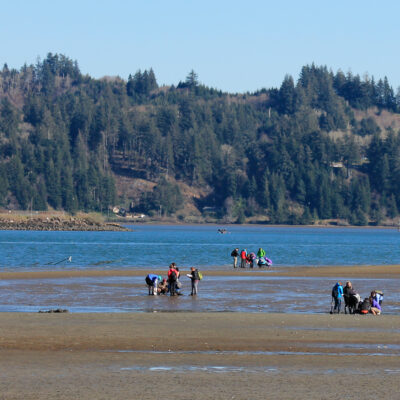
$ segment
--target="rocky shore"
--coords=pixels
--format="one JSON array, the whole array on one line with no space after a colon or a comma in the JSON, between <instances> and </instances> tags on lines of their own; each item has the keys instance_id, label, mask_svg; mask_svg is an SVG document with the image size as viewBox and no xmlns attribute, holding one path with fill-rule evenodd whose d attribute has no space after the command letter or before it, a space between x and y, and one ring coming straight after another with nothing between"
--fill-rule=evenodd
<instances>
[{"instance_id":1,"label":"rocky shore","mask_svg":"<svg viewBox=\"0 0 400 400\"><path fill-rule=\"evenodd\" d=\"M0 217L0 230L25 230L48 231L128 231L131 230L117 223L111 223L99 222L87 217L60 216L44 217L31 217L12 216L8 217Z\"/></svg>"}]
</instances>

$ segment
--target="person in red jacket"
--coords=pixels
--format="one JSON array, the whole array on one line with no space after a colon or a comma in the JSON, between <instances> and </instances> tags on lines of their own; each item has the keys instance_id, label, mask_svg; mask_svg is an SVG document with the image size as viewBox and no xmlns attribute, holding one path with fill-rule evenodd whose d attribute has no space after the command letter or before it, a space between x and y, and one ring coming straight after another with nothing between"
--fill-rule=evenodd
<instances>
[{"instance_id":1,"label":"person in red jacket","mask_svg":"<svg viewBox=\"0 0 400 400\"><path fill-rule=\"evenodd\" d=\"M175 296L176 294L176 282L178 278L179 274L175 267L176 264L175 263L171 263L169 267L168 276L168 280L170 296Z\"/></svg>"},{"instance_id":2,"label":"person in red jacket","mask_svg":"<svg viewBox=\"0 0 400 400\"><path fill-rule=\"evenodd\" d=\"M241 258L241 263L240 267L243 268L247 267L246 266L247 258L247 251L248 250L244 249L241 252L240 256Z\"/></svg>"}]
</instances>

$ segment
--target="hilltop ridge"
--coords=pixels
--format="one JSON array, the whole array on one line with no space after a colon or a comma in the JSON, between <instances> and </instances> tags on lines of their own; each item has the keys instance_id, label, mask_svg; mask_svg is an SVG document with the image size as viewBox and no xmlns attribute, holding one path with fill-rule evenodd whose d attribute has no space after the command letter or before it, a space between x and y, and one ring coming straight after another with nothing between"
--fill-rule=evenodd
<instances>
[{"instance_id":1,"label":"hilltop ridge","mask_svg":"<svg viewBox=\"0 0 400 400\"><path fill-rule=\"evenodd\" d=\"M81 73L76 62L63 55L49 53L44 60L35 65L25 65L18 71L4 66L0 73L0 206L7 209L85 211L107 212L117 205L133 212L140 212L155 218L167 217L180 221L258 222L280 224L305 224L332 219L355 225L378 224L398 218L400 203L400 100L386 78L377 80L339 71L335 73L323 66L307 65L302 68L297 81L287 75L279 88L261 89L255 93L230 94L205 86L193 70L177 85L159 86L153 70L137 71L125 80L118 77L95 79Z\"/></svg>"}]
</instances>

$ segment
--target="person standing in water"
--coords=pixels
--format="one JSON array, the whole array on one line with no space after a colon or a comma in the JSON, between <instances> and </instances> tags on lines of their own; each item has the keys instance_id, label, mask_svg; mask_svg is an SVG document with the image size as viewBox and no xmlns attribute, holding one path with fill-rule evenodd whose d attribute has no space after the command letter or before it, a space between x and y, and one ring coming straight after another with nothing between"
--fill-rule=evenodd
<instances>
[{"instance_id":1,"label":"person standing in water","mask_svg":"<svg viewBox=\"0 0 400 400\"><path fill-rule=\"evenodd\" d=\"M176 294L176 282L178 278L178 272L175 268L176 263L171 263L169 267L168 276L168 280L170 296L175 296Z\"/></svg>"},{"instance_id":2,"label":"person standing in water","mask_svg":"<svg viewBox=\"0 0 400 400\"><path fill-rule=\"evenodd\" d=\"M252 252L247 255L247 259L250 265L250 268L254 268L256 258L256 254L253 252Z\"/></svg>"},{"instance_id":3,"label":"person standing in water","mask_svg":"<svg viewBox=\"0 0 400 400\"><path fill-rule=\"evenodd\" d=\"M332 289L332 297L334 301L334 307L333 311L334 313L336 309L339 314L341 310L341 303L343 295L343 289L342 284L340 281L336 283Z\"/></svg>"},{"instance_id":4,"label":"person standing in water","mask_svg":"<svg viewBox=\"0 0 400 400\"><path fill-rule=\"evenodd\" d=\"M237 259L239 255L239 248L235 248L231 253L231 255L233 258L233 267L236 268L237 268Z\"/></svg>"},{"instance_id":5,"label":"person standing in water","mask_svg":"<svg viewBox=\"0 0 400 400\"><path fill-rule=\"evenodd\" d=\"M148 274L145 279L146 283L148 287L148 294L151 295L157 295L158 293L158 284L161 280L161 276L160 276L153 274Z\"/></svg>"},{"instance_id":6,"label":"person standing in water","mask_svg":"<svg viewBox=\"0 0 400 400\"><path fill-rule=\"evenodd\" d=\"M240 256L241 258L241 263L240 267L243 268L247 267L246 266L247 260L247 249L243 249L241 252Z\"/></svg>"},{"instance_id":7,"label":"person standing in water","mask_svg":"<svg viewBox=\"0 0 400 400\"><path fill-rule=\"evenodd\" d=\"M260 248L259 249L257 253L257 258L264 258L266 255L266 253L264 249Z\"/></svg>"},{"instance_id":8,"label":"person standing in water","mask_svg":"<svg viewBox=\"0 0 400 400\"><path fill-rule=\"evenodd\" d=\"M199 270L194 267L191 267L191 273L186 275L191 279L191 296L193 296L197 295L198 291L198 283L200 279L199 272L197 271Z\"/></svg>"}]
</instances>

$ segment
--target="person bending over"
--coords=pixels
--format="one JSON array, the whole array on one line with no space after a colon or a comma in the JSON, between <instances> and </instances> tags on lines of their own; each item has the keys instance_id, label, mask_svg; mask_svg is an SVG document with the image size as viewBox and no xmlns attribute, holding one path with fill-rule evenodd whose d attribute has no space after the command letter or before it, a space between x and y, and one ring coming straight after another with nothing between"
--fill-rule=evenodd
<instances>
[{"instance_id":1,"label":"person bending over","mask_svg":"<svg viewBox=\"0 0 400 400\"><path fill-rule=\"evenodd\" d=\"M158 293L158 284L161 280L161 276L160 276L153 274L148 274L145 279L146 283L148 287L148 294L151 295L157 295Z\"/></svg>"}]
</instances>

